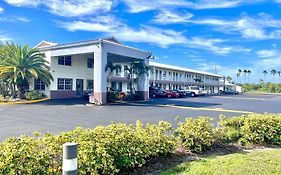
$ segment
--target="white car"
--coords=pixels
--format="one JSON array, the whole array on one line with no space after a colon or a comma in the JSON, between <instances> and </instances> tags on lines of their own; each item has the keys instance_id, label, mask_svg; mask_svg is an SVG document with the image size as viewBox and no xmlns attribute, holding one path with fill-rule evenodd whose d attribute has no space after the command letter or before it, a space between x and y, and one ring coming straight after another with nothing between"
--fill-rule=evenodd
<instances>
[{"instance_id":1,"label":"white car","mask_svg":"<svg viewBox=\"0 0 281 175\"><path fill-rule=\"evenodd\" d=\"M201 88L197 86L189 86L184 90L189 93L190 93L191 97L200 96L202 96L206 94L206 91L203 91L202 88Z\"/></svg>"}]
</instances>

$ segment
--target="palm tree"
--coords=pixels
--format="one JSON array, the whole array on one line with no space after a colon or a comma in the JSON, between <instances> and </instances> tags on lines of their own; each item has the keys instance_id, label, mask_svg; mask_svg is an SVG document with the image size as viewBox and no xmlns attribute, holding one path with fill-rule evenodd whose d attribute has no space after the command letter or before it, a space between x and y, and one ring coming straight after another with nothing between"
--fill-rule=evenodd
<instances>
[{"instance_id":1,"label":"palm tree","mask_svg":"<svg viewBox=\"0 0 281 175\"><path fill-rule=\"evenodd\" d=\"M271 73L273 77L273 82L274 84L274 79L275 75L277 72L274 68L273 70L272 68Z\"/></svg>"},{"instance_id":2,"label":"palm tree","mask_svg":"<svg viewBox=\"0 0 281 175\"><path fill-rule=\"evenodd\" d=\"M226 79L229 83L231 83L232 79L229 75Z\"/></svg>"},{"instance_id":3,"label":"palm tree","mask_svg":"<svg viewBox=\"0 0 281 175\"><path fill-rule=\"evenodd\" d=\"M109 76L108 74L108 79L109 89L110 91L111 85L111 81L113 76L113 72L115 71L118 72L116 71L121 71L121 67L122 69L121 65L117 64L115 66L112 62L108 62L105 67L105 72L108 72Z\"/></svg>"},{"instance_id":4,"label":"palm tree","mask_svg":"<svg viewBox=\"0 0 281 175\"><path fill-rule=\"evenodd\" d=\"M135 60L129 65L131 66L125 66L125 71L128 71L128 75L127 77L129 81L130 91L131 94L134 94L134 89L133 87L134 83L137 83L137 91L140 91L140 81L144 78L146 78L143 76L148 76L150 67L142 60ZM137 78L134 78L135 77Z\"/></svg>"},{"instance_id":5,"label":"palm tree","mask_svg":"<svg viewBox=\"0 0 281 175\"><path fill-rule=\"evenodd\" d=\"M238 73L236 75L237 79L237 83L238 85L239 76L240 78L240 73Z\"/></svg>"},{"instance_id":6,"label":"palm tree","mask_svg":"<svg viewBox=\"0 0 281 175\"><path fill-rule=\"evenodd\" d=\"M277 73L279 77L279 84L280 82L281 71L278 71Z\"/></svg>"},{"instance_id":7,"label":"palm tree","mask_svg":"<svg viewBox=\"0 0 281 175\"><path fill-rule=\"evenodd\" d=\"M22 47L20 45L12 43L6 43L6 53L0 53L0 79L7 81L12 89L12 96L15 96L14 92L15 92L16 87L19 92L19 97L24 99L24 95L30 84L33 79L40 79L44 82L46 86L50 85L51 79L53 82L53 78L49 70L48 61L44 60L45 55L40 52L37 48L29 48L27 44Z\"/></svg>"},{"instance_id":8,"label":"palm tree","mask_svg":"<svg viewBox=\"0 0 281 175\"><path fill-rule=\"evenodd\" d=\"M265 82L266 80L266 76L268 72L265 70L263 71Z\"/></svg>"},{"instance_id":9,"label":"palm tree","mask_svg":"<svg viewBox=\"0 0 281 175\"><path fill-rule=\"evenodd\" d=\"M244 75L244 85L246 82L246 76L248 72L245 68L243 71Z\"/></svg>"},{"instance_id":10,"label":"palm tree","mask_svg":"<svg viewBox=\"0 0 281 175\"><path fill-rule=\"evenodd\" d=\"M240 77L242 73L242 70L240 69L239 68L238 72L240 80L240 85L241 83L241 77Z\"/></svg>"},{"instance_id":11,"label":"palm tree","mask_svg":"<svg viewBox=\"0 0 281 175\"><path fill-rule=\"evenodd\" d=\"M247 70L248 78L248 83L250 83L250 74L252 73L251 70Z\"/></svg>"}]
</instances>

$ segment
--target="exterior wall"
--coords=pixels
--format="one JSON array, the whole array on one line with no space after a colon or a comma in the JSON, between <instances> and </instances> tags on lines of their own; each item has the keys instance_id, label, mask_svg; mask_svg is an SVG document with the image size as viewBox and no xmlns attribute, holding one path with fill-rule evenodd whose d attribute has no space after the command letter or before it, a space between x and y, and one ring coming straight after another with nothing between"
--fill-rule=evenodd
<instances>
[{"instance_id":1,"label":"exterior wall","mask_svg":"<svg viewBox=\"0 0 281 175\"><path fill-rule=\"evenodd\" d=\"M92 58L94 57L83 55L71 55L72 62L71 66L59 65L58 64L58 57L52 57L50 66L51 68L51 72L53 76L54 80L51 84L46 90L46 95L52 98L71 98L76 97L76 79L83 79L83 91L87 90L87 80L93 80L93 68L87 68L87 60L88 58ZM58 90L57 85L58 78L68 78L72 79L72 91L62 90Z\"/></svg>"}]
</instances>

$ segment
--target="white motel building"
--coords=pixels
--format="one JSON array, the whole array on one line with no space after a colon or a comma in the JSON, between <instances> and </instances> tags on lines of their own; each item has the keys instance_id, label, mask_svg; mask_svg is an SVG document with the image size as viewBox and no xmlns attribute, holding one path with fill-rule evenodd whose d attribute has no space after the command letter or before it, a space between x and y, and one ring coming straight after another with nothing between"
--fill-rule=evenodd
<instances>
[{"instance_id":1,"label":"white motel building","mask_svg":"<svg viewBox=\"0 0 281 175\"><path fill-rule=\"evenodd\" d=\"M44 92L46 96L52 99L70 98L83 97L85 91L93 91L93 96L91 101L98 104L106 104L106 95L108 84L107 78L108 74L104 69L108 61L122 66L121 72L113 72L113 76L111 82L111 87L127 93L129 90L127 75L127 71L124 71L124 67L136 59L140 59L144 60L146 64L150 66L149 76L144 75L140 83L141 84L140 89L143 95L143 99L149 99L149 86L157 86L167 90L179 89L193 85L200 86L205 89L209 93L219 93L219 88L224 86L223 77L220 75L191 69L153 62L149 60L151 53L147 51L142 50L121 44L114 37L108 38L63 44L58 44L45 41L40 42L36 47L43 53L45 53L46 60L50 63L50 70L54 79L47 88L41 80L34 80L34 90L36 90ZM202 82L195 82L196 77L204 81Z\"/></svg>"}]
</instances>

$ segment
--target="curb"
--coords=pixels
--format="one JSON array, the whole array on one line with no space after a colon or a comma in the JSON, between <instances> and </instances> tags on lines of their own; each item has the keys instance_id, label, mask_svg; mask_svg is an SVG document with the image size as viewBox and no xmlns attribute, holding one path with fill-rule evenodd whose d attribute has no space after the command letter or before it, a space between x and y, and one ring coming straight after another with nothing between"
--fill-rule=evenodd
<instances>
[{"instance_id":1,"label":"curb","mask_svg":"<svg viewBox=\"0 0 281 175\"><path fill-rule=\"evenodd\" d=\"M30 104L46 101L51 99L49 98L42 98L44 99L35 100L25 101L11 102L0 102L0 106L2 104Z\"/></svg>"}]
</instances>

